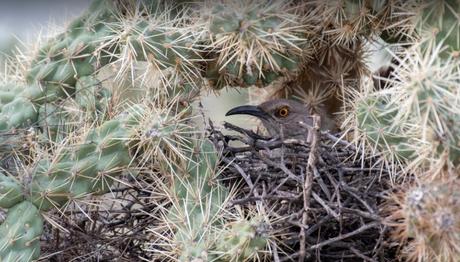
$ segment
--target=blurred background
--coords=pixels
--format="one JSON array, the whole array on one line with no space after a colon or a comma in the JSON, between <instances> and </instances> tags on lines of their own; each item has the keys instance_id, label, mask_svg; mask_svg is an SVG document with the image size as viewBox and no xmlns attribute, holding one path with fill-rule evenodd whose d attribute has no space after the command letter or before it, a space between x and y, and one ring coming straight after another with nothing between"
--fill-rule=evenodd
<instances>
[{"instance_id":1,"label":"blurred background","mask_svg":"<svg viewBox=\"0 0 460 262\"><path fill-rule=\"evenodd\" d=\"M31 44L41 35L63 27L67 21L81 14L90 4L92 0L80 0L76 1L68 0L19 0L15 1L11 0L2 0L0 3L0 47L1 59L4 60L6 55L11 55L16 45L23 49L25 44Z\"/></svg>"},{"instance_id":2,"label":"blurred background","mask_svg":"<svg viewBox=\"0 0 460 262\"><path fill-rule=\"evenodd\" d=\"M4 70L5 62L8 56L12 56L16 52L26 49L38 41L36 39L63 31L66 24L79 15L88 8L92 0L0 0L0 70ZM225 113L230 109L235 106L248 103L247 94L247 90L233 88L230 90L222 90L217 100L217 94L204 92L202 102L206 116L211 118L217 124L226 120L238 125L247 127L252 125L245 116L233 116L230 118L225 118Z\"/></svg>"}]
</instances>

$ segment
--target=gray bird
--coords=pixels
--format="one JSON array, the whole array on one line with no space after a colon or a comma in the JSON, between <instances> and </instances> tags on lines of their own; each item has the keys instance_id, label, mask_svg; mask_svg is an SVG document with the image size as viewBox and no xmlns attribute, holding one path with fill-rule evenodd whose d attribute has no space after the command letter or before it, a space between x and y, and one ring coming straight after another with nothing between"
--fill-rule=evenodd
<instances>
[{"instance_id":1,"label":"gray bird","mask_svg":"<svg viewBox=\"0 0 460 262\"><path fill-rule=\"evenodd\" d=\"M282 99L276 99L274 100L267 101L257 106L249 105L245 105L236 107L227 112L226 116L241 114L244 114L254 116L261 120L262 123L272 137L279 136L283 139L292 138L306 140L308 136L308 129L305 125L313 126L313 119L310 113L312 109L308 106L294 100ZM324 130L331 129L330 118L328 118L324 112L320 112L321 122L322 122L321 129ZM300 122L304 123L303 126Z\"/></svg>"}]
</instances>

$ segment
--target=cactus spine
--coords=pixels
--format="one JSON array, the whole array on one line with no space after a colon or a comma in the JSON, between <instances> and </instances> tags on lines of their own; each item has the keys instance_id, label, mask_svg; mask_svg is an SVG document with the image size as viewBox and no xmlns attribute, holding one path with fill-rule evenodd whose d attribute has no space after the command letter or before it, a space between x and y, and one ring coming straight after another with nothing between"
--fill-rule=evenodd
<instances>
[{"instance_id":1,"label":"cactus spine","mask_svg":"<svg viewBox=\"0 0 460 262\"><path fill-rule=\"evenodd\" d=\"M398 204L397 209L391 214L395 228L393 232L393 237L403 243L409 241L408 245L403 248L403 252L410 261L457 261L460 257L460 251L457 244L460 239L460 211L458 206L460 185L458 180L448 181L437 181L415 185L398 195L396 200Z\"/></svg>"},{"instance_id":2,"label":"cactus spine","mask_svg":"<svg viewBox=\"0 0 460 262\"><path fill-rule=\"evenodd\" d=\"M103 59L98 59L99 53L98 46L103 39L111 34L106 25L110 20L111 14L108 1L96 1L92 6L94 12L88 12L77 19L68 27L68 31L63 33L52 39L38 51L37 55L30 65L30 69L26 74L27 85L2 88L1 110L0 114L1 124L0 131L6 131L18 128L25 128L37 124L40 106L71 96L75 93L75 84L79 78L96 73L97 67L109 62Z\"/></svg>"}]
</instances>

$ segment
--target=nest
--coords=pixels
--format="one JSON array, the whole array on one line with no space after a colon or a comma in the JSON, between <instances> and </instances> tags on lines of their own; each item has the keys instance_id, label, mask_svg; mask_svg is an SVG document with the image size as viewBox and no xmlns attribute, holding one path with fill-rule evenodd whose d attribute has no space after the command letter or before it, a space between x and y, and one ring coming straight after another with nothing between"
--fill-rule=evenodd
<instances>
[{"instance_id":1,"label":"nest","mask_svg":"<svg viewBox=\"0 0 460 262\"><path fill-rule=\"evenodd\" d=\"M216 130L211 123L210 138L222 152L222 164L225 168L220 177L221 181L230 188L237 185L236 194L230 203L245 210L262 210L270 222L269 229L271 256L271 261L395 261L394 245L388 241L388 228L383 222L383 218L378 209L385 200L385 193L391 189L390 177L383 167L383 162L375 158L362 155L353 145L331 134L312 129L308 142L291 139L282 141L278 138L264 137L253 132L228 123L224 123L224 128L231 131L232 135L224 135L221 130Z\"/></svg>"},{"instance_id":2,"label":"nest","mask_svg":"<svg viewBox=\"0 0 460 262\"><path fill-rule=\"evenodd\" d=\"M153 174L141 173L135 179L127 175L121 178L123 182L118 184L107 194L68 205L65 209L49 212L45 216L50 223L45 224L44 233L41 238L41 261L141 261L153 261L153 253L146 251L151 241L151 227L160 223L159 219L161 211L158 206L164 200L158 199L153 199L154 191L159 191L152 186L158 183L162 178Z\"/></svg>"}]
</instances>

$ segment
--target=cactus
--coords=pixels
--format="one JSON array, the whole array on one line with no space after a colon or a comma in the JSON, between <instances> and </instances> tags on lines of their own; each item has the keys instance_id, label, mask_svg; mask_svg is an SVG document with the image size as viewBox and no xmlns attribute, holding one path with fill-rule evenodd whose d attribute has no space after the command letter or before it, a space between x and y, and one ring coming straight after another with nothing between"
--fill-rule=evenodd
<instances>
[{"instance_id":1,"label":"cactus","mask_svg":"<svg viewBox=\"0 0 460 262\"><path fill-rule=\"evenodd\" d=\"M216 242L216 249L220 259L226 261L248 261L246 260L257 258L259 252L265 249L267 242L266 236L262 235L257 229L263 224L255 217L251 220L241 220L230 224L227 229L222 232Z\"/></svg>"},{"instance_id":2,"label":"cactus","mask_svg":"<svg viewBox=\"0 0 460 262\"><path fill-rule=\"evenodd\" d=\"M176 152L186 138L192 131L187 130L187 119L183 113L173 114L170 107L162 111L158 109L143 105L134 105L114 119L105 122L100 126L89 131L81 142L75 141L78 145L70 147L66 146L56 152L49 158L40 159L34 168L32 174L32 181L30 185L30 199L40 210L47 210L53 207L60 207L71 201L92 193L102 193L107 192L115 177L120 174L133 160L136 155L142 153L138 160L138 165L142 166L145 162L155 160L155 156L162 160L173 157L168 152ZM159 150L166 158L161 158Z\"/></svg>"},{"instance_id":3,"label":"cactus","mask_svg":"<svg viewBox=\"0 0 460 262\"><path fill-rule=\"evenodd\" d=\"M26 128L38 122L39 108L44 104L74 96L75 86L79 78L93 74L101 64L106 64L108 60L100 57L98 46L106 37L109 37L111 33L105 23L110 21L110 3L102 0L94 3L92 12L87 12L77 19L68 27L68 31L59 35L51 40L39 50L37 55L31 63L30 68L26 74L27 86L18 86L8 85L0 88L1 92L0 115L1 122L0 131L4 132L18 128Z\"/></svg>"},{"instance_id":4,"label":"cactus","mask_svg":"<svg viewBox=\"0 0 460 262\"><path fill-rule=\"evenodd\" d=\"M458 86L459 73L457 60L458 52L458 10L456 1L443 1L439 3L424 2L421 6L414 25L420 39L410 47L394 54L394 58L398 62L383 89L359 95L354 107L356 127L364 141L377 152L382 152L391 164L397 163L400 172L394 172L395 180L415 173L417 184L394 196L395 202L387 205L390 225L394 226L392 233L394 240L405 244L401 250L407 261L457 261L460 257L460 250L456 244L460 236L456 218L459 217L457 205L458 199L458 168L460 164L459 130L460 108ZM369 82L368 87L374 84Z\"/></svg>"},{"instance_id":5,"label":"cactus","mask_svg":"<svg viewBox=\"0 0 460 262\"><path fill-rule=\"evenodd\" d=\"M409 261L457 261L460 257L460 251L458 245L460 238L460 211L458 203L459 199L460 185L458 180L450 181L434 181L427 183L419 183L398 194L396 198L397 207L390 217L389 224L395 227L393 234L394 240L408 243L401 251Z\"/></svg>"},{"instance_id":6,"label":"cactus","mask_svg":"<svg viewBox=\"0 0 460 262\"><path fill-rule=\"evenodd\" d=\"M63 141L67 135L82 127L82 124L89 123L100 122L106 115L109 109L109 105L112 95L111 91L106 88L102 87L101 82L93 76L87 76L79 79L76 85L75 97L67 99L59 104L51 103L42 105L38 111L38 118L37 123L40 128L45 141Z\"/></svg>"},{"instance_id":7,"label":"cactus","mask_svg":"<svg viewBox=\"0 0 460 262\"><path fill-rule=\"evenodd\" d=\"M455 65L440 59L441 54L435 50L424 53L417 53L412 57L408 57L408 61L404 63L407 66L412 66L410 70L399 69L397 77L401 80L402 85L397 87L394 99L395 103L400 103L400 110L397 115L395 123L402 122L413 123L419 125L419 136L422 141L432 146L432 154L427 156L432 159L438 159L443 157L443 155L447 155L447 165L452 165L456 166L460 164L460 149L458 145L459 140L458 133L460 126L458 121L460 114L460 104L458 101L458 91L456 87L460 73ZM410 61L414 61L413 65Z\"/></svg>"},{"instance_id":8,"label":"cactus","mask_svg":"<svg viewBox=\"0 0 460 262\"><path fill-rule=\"evenodd\" d=\"M165 157L168 152L178 152L174 147L179 145L173 143L181 143L180 135L185 137L189 134L180 128L181 123L178 117L185 116L178 113L176 117L168 118L168 113L173 113L170 108L162 112L156 107L153 111L146 110L150 107L139 105L129 107L127 112L121 114L116 118L105 122L100 126L89 131L85 136L84 140L73 146L65 146L55 151L50 157L37 160L31 174L32 180L24 189L27 194L23 195L21 187L13 178L2 174L1 179L1 206L6 208L16 204L25 198L28 200L20 203L32 203L36 208L37 212L41 212L55 208L61 208L76 200L91 194L100 194L108 191L116 176L121 174L126 167L132 162L135 154L141 151L145 154L145 162L158 156L158 161L165 160L157 153L160 149ZM32 258L37 258L38 251L34 251ZM10 209L9 213L14 213L14 209Z\"/></svg>"},{"instance_id":9,"label":"cactus","mask_svg":"<svg viewBox=\"0 0 460 262\"><path fill-rule=\"evenodd\" d=\"M68 109L63 109L58 105L63 103L78 105L83 114L91 114L90 120L95 120L103 112L107 110L107 98L111 95L109 90L94 87L99 85L95 75L100 67L118 59L114 59L123 47L126 31L117 31L122 24L116 19L115 10L110 1L102 0L94 2L90 10L75 20L68 26L67 31L49 40L45 46L41 47L26 74L27 85L21 86L10 84L0 88L0 117L1 121L0 128L1 133L13 132L17 129L38 125L45 131L45 137L52 140L62 137L73 129L63 130L65 122L71 122L75 120L74 116L68 116ZM168 96L173 97L179 91L190 92L186 89L193 83L192 78L198 74L192 61L198 57L193 49L187 35L167 32L164 28L159 31L151 31L150 28L155 27L152 23L148 24L144 18L139 18L139 32L135 30L128 33L128 39L134 39L136 43L129 42L129 46L142 46L141 50L134 48L139 54L143 52L157 58L156 70L163 70L170 67L178 71L187 73L180 75L187 81L181 85L188 86L183 89L178 89L178 84L170 79L162 80L168 87ZM88 101L96 91L98 100Z\"/></svg>"},{"instance_id":10,"label":"cactus","mask_svg":"<svg viewBox=\"0 0 460 262\"><path fill-rule=\"evenodd\" d=\"M179 250L177 256L181 261L189 261L195 259L212 260L211 252L213 243L212 237L213 229L221 220L220 210L228 193L222 186L217 185L213 185L215 177L215 170L217 162L217 156L212 144L206 141L197 145L195 150L191 152L190 160L186 162L184 167L176 166L174 173L174 188L171 194L171 198L173 205L166 217L166 222L171 225L175 232L173 243L177 246Z\"/></svg>"},{"instance_id":11,"label":"cactus","mask_svg":"<svg viewBox=\"0 0 460 262\"><path fill-rule=\"evenodd\" d=\"M1 207L7 208L12 206L33 205L31 212L39 213L54 208L61 208L71 202L82 198L90 194L100 194L108 191L116 176L121 174L124 168L128 167L133 160L134 149L141 150L148 158L144 161L150 160L154 151L161 149L165 155L168 151L175 151L173 143L174 139L181 135L188 136L177 126L181 123L177 117L174 121L168 122L154 122L154 118L158 121L164 121L171 111L161 112L156 108L158 115L154 115L144 106L139 105L130 107L128 111L109 121L105 122L100 126L89 131L82 142L72 147L63 147L48 158L43 157L37 161L31 175L32 179L25 189L27 194L22 194L23 190L13 178L9 176L1 175L0 199ZM38 258L39 250L35 245L34 250L25 261ZM13 207L8 211L9 217L14 215L22 209ZM3 223L3 227L8 228L13 221L8 220ZM147 122L152 128L145 129ZM156 132L154 136L152 132Z\"/></svg>"},{"instance_id":12,"label":"cactus","mask_svg":"<svg viewBox=\"0 0 460 262\"><path fill-rule=\"evenodd\" d=\"M150 58L149 63L155 63L155 69L163 76L167 76L166 68L171 68L180 73L177 79L168 78L161 81L167 86L166 92L159 86L155 92L167 94L167 100L181 93L191 93L190 88L196 85L193 79L199 75L193 61L199 58L190 41L191 37L182 31L171 33L172 23L166 27L157 27L155 18L147 19L143 17L138 17L136 30L126 31L123 23L124 15L117 16L116 4L106 0L98 0L93 3L89 10L70 24L65 32L51 39L39 49L29 68L26 73L26 85L10 83L0 88L0 133L16 135L16 130L38 125L47 139L55 142L63 139L72 129L68 122L94 121L107 112L109 99L112 94L110 90L100 87L100 82L96 76L99 68L110 63L120 61L125 64L123 49L134 47L134 52L145 55L142 60L147 60L147 53ZM66 106L71 106L75 112L70 111ZM167 16L166 11L163 10L161 15ZM83 115L74 115L80 110ZM2 143L8 143L2 136ZM151 10L144 3L143 7ZM164 5L157 4L157 9ZM153 3L147 3L153 8ZM159 97L159 93L153 96Z\"/></svg>"},{"instance_id":13,"label":"cactus","mask_svg":"<svg viewBox=\"0 0 460 262\"><path fill-rule=\"evenodd\" d=\"M23 200L24 198L22 191L21 185L11 177L6 175L2 173L0 173L0 207L3 208L9 208L15 205Z\"/></svg>"},{"instance_id":14,"label":"cactus","mask_svg":"<svg viewBox=\"0 0 460 262\"><path fill-rule=\"evenodd\" d=\"M93 76L88 76L86 77L82 77L78 80L76 85L75 102L84 113L90 114L95 121L99 115L103 115L108 109L109 100L111 96L111 91L103 87L101 82L97 78Z\"/></svg>"},{"instance_id":15,"label":"cactus","mask_svg":"<svg viewBox=\"0 0 460 262\"><path fill-rule=\"evenodd\" d=\"M401 58L401 64L395 71L391 87L360 99L355 103L356 121L358 128L371 146L385 153L388 161L398 163L405 168L422 168L442 171L443 167L454 168L460 164L459 138L458 134L460 127L458 120L460 116L459 94L456 87L460 73L456 65L442 58L440 46L433 46L427 50L425 46L419 45L414 47ZM434 176L440 172L430 172Z\"/></svg>"},{"instance_id":16,"label":"cactus","mask_svg":"<svg viewBox=\"0 0 460 262\"><path fill-rule=\"evenodd\" d=\"M181 13L180 3L156 2L145 1L141 5L143 11L139 11L139 6L132 7L129 2L126 6L129 10L126 15L120 16L118 20L107 25L113 33L112 38L103 45L101 49L117 49L113 53L115 58L112 64L118 67L116 79L122 81L133 77L141 64L145 66L144 73L139 78L143 78L141 86L145 84L145 80L154 75L158 77L157 82L156 96L163 94L166 89L180 88L181 86L190 85L197 89L197 81L200 77L200 64L202 60L199 49L195 46L196 40L196 30L186 22L185 14ZM178 86L177 82L182 82Z\"/></svg>"},{"instance_id":17,"label":"cactus","mask_svg":"<svg viewBox=\"0 0 460 262\"><path fill-rule=\"evenodd\" d=\"M357 122L359 123L359 127L366 135L367 142L371 143L371 145L378 145L381 152L383 152L387 157L392 158L396 162L402 162L412 158L415 152L410 146L410 136L405 135L401 135L401 128L398 126L393 126L393 121L397 112L395 107L390 106L390 102L384 100L380 97L368 97L357 103L356 111ZM374 148L376 153L378 148Z\"/></svg>"},{"instance_id":18,"label":"cactus","mask_svg":"<svg viewBox=\"0 0 460 262\"><path fill-rule=\"evenodd\" d=\"M435 3L433 2L427 1L421 4L418 17L419 19L417 27L420 32L422 38L430 41L434 41L438 44L442 44L446 46L446 49L439 54L443 57L447 57L450 55L457 57L459 56L460 46L459 33L460 35L460 10L458 1L454 0L443 0Z\"/></svg>"},{"instance_id":19,"label":"cactus","mask_svg":"<svg viewBox=\"0 0 460 262\"><path fill-rule=\"evenodd\" d=\"M181 105L177 108L179 98L188 99L184 92L190 93L189 98L193 98L188 85L180 89L176 82L168 83L169 108L164 109L158 104L128 106L120 104L114 110L120 110L127 107L127 112L107 121L104 115L108 108L110 92L100 87L99 82L94 75L98 67L109 62L114 52L120 45L109 42L104 44L104 40L112 38L114 17L107 1L96 1L93 5L95 12L88 12L73 22L66 32L52 39L40 49L26 76L27 84L24 88L11 85L2 88L1 99L1 116L9 121L2 121L2 131L26 127L38 122L42 126L45 137L62 144L46 154L41 155L34 161L31 171L31 181L24 186L24 195L21 187L13 180L13 176L1 176L1 206L6 208L15 205L35 205L31 212L42 212L55 208L62 208L70 203L93 193L97 194L107 192L115 177L134 161L134 157L140 156L138 166L153 161L169 161L178 150L174 149L185 142L180 137L188 136L190 131L184 129L187 113L175 113L188 106ZM192 59L194 51L189 46L183 47L175 44L184 44L189 39L180 34L170 34L164 30L159 33L151 30L144 24L142 30L146 33L148 52L158 55L161 70L171 67L179 71L189 66L180 59ZM95 123L101 122L100 126L93 128L79 139L82 132L68 123L69 119L75 119L64 103L70 104L77 111L92 115L88 118ZM40 248L34 245L34 251L20 261L28 261L38 258ZM18 211L13 206L8 213L8 217L15 216ZM12 221L8 220L1 225L5 228L11 227ZM103 58L104 53L110 58ZM1 241L9 241L5 237ZM57 101L67 99L62 103ZM11 252L9 247L5 252Z\"/></svg>"},{"instance_id":20,"label":"cactus","mask_svg":"<svg viewBox=\"0 0 460 262\"><path fill-rule=\"evenodd\" d=\"M50 85L45 87L41 87L38 85L29 85L25 87L8 85L1 88L3 94L0 118L2 118L1 131L5 132L15 128L20 128L29 126L36 122L38 113L34 105L39 105L48 101L52 101L56 99L56 96L62 96L64 92L60 88L55 85Z\"/></svg>"},{"instance_id":21,"label":"cactus","mask_svg":"<svg viewBox=\"0 0 460 262\"><path fill-rule=\"evenodd\" d=\"M454 61L458 44L458 12L455 1L443 1L435 5L427 2L420 5L415 25L421 39L408 50L402 54L398 53L394 54L398 62L389 85L386 90L380 91L373 94L372 102L365 102L366 98L357 103L355 107L358 118L356 122L365 139L371 146L384 152L390 162L400 163L405 169L418 168L431 169L440 171L445 167L454 168L460 164L459 129L460 109L456 85L458 81L459 71ZM369 118L359 118L360 112L373 110L373 103L379 104L381 116L385 115L388 120L376 122L375 116L371 113ZM381 133L378 141L374 137L377 130ZM389 132L394 135L390 138L385 132ZM434 176L440 172L428 172Z\"/></svg>"},{"instance_id":22,"label":"cactus","mask_svg":"<svg viewBox=\"0 0 460 262\"><path fill-rule=\"evenodd\" d=\"M33 204L28 201L23 201L9 209L7 219L0 225L0 235L2 236L0 239L0 261L28 262L38 258L40 253L40 237L43 231L43 220L37 208Z\"/></svg>"},{"instance_id":23,"label":"cactus","mask_svg":"<svg viewBox=\"0 0 460 262\"><path fill-rule=\"evenodd\" d=\"M327 114L330 118L339 123L341 119L334 117L343 113L343 108L348 106L349 102L343 102L350 91L359 91L361 87L360 79L366 78L370 74L366 54L371 53L369 47L381 38L390 39L410 38L410 32L413 26L410 22L411 20L410 1L342 1L309 1L296 4L296 8L302 11L304 23L309 30L306 39L313 52L307 52L307 58L302 60L300 64L300 71L293 77L276 82L264 89L251 89L250 94L255 103L260 103L268 99L279 98L295 98L314 105L312 110L318 114Z\"/></svg>"},{"instance_id":24,"label":"cactus","mask_svg":"<svg viewBox=\"0 0 460 262\"><path fill-rule=\"evenodd\" d=\"M52 159L43 159L38 162L32 175L33 176L30 188L30 199L40 210L47 210L53 207L58 208L74 199L80 198L92 192L97 193L101 193L107 191L112 181L112 177L121 171L121 168L128 165L132 159L125 141L130 137L126 125L129 120L121 119L115 119L106 122L101 126L91 131L86 137L85 141L73 151L63 150Z\"/></svg>"},{"instance_id":25,"label":"cactus","mask_svg":"<svg viewBox=\"0 0 460 262\"><path fill-rule=\"evenodd\" d=\"M293 76L298 72L302 61L309 53L309 45L307 37L311 31L305 21L299 9L289 1L285 2L279 1L266 2L246 1L241 2L229 1L223 1L219 3L214 3L206 10L208 19L207 23L209 38L205 51L209 50L208 56L215 61L208 63L206 76L211 85L218 89L228 85L235 85L246 86L255 85L264 86L281 76Z\"/></svg>"},{"instance_id":26,"label":"cactus","mask_svg":"<svg viewBox=\"0 0 460 262\"><path fill-rule=\"evenodd\" d=\"M168 228L173 231L172 239L165 240L162 246L169 246L168 254L182 261L204 260L209 261L223 260L228 261L239 261L255 256L265 247L267 239L256 231L257 227L262 223L257 220L250 221L244 219L228 224L227 219L231 218L224 209L229 197L229 191L216 181L218 156L212 144L208 140L193 142L194 147L185 151L191 155L182 166L175 166L172 170L174 180L173 183L174 187L165 189L171 201L171 206L164 216L164 221ZM154 252L165 252L163 249ZM157 232L161 235L166 232Z\"/></svg>"}]
</instances>

